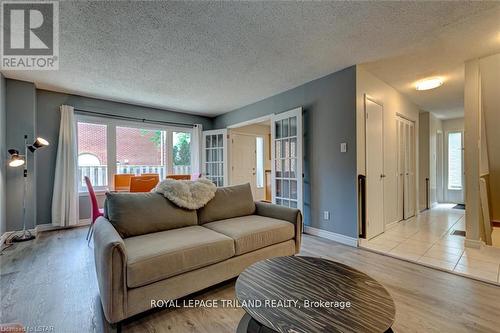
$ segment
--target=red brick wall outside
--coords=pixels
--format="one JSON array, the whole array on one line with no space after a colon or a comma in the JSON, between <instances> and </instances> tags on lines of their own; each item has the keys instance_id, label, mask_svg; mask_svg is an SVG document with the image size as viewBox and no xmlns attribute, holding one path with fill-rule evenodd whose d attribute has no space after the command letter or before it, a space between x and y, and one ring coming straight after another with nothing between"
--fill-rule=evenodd
<instances>
[{"instance_id":1,"label":"red brick wall outside","mask_svg":"<svg viewBox=\"0 0 500 333\"><path fill-rule=\"evenodd\" d=\"M152 139L155 135L155 131L151 130L144 130L133 128L117 127L117 161L123 165L161 165L162 159L160 146L153 142ZM107 165L106 125L78 123L78 154L91 154L97 157L102 165Z\"/></svg>"}]
</instances>

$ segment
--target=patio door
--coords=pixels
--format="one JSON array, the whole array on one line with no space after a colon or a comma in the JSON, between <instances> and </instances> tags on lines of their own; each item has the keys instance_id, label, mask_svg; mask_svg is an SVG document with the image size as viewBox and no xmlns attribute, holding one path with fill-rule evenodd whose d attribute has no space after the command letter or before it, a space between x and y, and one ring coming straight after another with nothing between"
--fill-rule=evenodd
<instances>
[{"instance_id":1,"label":"patio door","mask_svg":"<svg viewBox=\"0 0 500 333\"><path fill-rule=\"evenodd\" d=\"M272 202L276 204L288 207L303 209L303 195L302 191L303 185L303 175L302 140L303 136L302 131L302 108L298 108L283 113L277 114L272 116L271 137L271 147L272 171L271 176L272 198Z\"/></svg>"},{"instance_id":2,"label":"patio door","mask_svg":"<svg viewBox=\"0 0 500 333\"><path fill-rule=\"evenodd\" d=\"M203 131L203 168L202 170L203 176L212 181L219 187L228 185L227 172L227 129L223 129L219 130Z\"/></svg>"}]
</instances>

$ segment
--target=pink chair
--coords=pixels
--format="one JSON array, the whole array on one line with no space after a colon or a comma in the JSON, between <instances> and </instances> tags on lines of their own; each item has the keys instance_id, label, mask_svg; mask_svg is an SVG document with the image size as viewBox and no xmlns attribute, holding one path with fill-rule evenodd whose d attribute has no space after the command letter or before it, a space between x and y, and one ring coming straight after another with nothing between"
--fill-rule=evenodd
<instances>
[{"instance_id":1,"label":"pink chair","mask_svg":"<svg viewBox=\"0 0 500 333\"><path fill-rule=\"evenodd\" d=\"M192 175L191 173L191 178L189 179L193 180L196 180L200 178L201 178L201 173L193 173Z\"/></svg>"},{"instance_id":2,"label":"pink chair","mask_svg":"<svg viewBox=\"0 0 500 333\"><path fill-rule=\"evenodd\" d=\"M98 217L103 216L104 210L98 207L97 199L92 185L90 180L86 175L84 178L86 183L89 194L91 205L91 222L88 230L86 239L87 239L89 244L92 237L93 231L93 226Z\"/></svg>"}]
</instances>

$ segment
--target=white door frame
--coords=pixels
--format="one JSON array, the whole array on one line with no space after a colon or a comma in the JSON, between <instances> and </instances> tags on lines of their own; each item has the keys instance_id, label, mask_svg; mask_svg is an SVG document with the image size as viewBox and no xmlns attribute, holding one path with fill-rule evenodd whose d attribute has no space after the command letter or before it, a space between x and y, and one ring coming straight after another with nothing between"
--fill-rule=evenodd
<instances>
[{"instance_id":1,"label":"white door frame","mask_svg":"<svg viewBox=\"0 0 500 333\"><path fill-rule=\"evenodd\" d=\"M202 160L202 174L205 174L206 166L206 136L211 135L216 135L223 134L223 186L228 186L228 146L227 133L227 129L218 129L216 130L211 130L203 131L202 140L202 148L203 153Z\"/></svg>"},{"instance_id":2,"label":"white door frame","mask_svg":"<svg viewBox=\"0 0 500 333\"><path fill-rule=\"evenodd\" d=\"M444 166L444 184L443 188L444 192L444 201L448 203L465 204L465 173L464 152L465 134L464 130L460 129L452 129L444 132ZM448 182L449 158L449 133L461 133L462 147L462 190L450 190ZM458 198L451 194L452 191L461 192L461 200L453 200Z\"/></svg>"},{"instance_id":3,"label":"white door frame","mask_svg":"<svg viewBox=\"0 0 500 333\"><path fill-rule=\"evenodd\" d=\"M297 120L297 150L296 154L297 160L297 201L297 208L303 212L303 140L302 117L302 106L294 109L277 114L273 114L271 119L271 186L272 202L276 204L276 160L275 151L276 129L275 122L277 121L295 116Z\"/></svg>"},{"instance_id":4,"label":"white door frame","mask_svg":"<svg viewBox=\"0 0 500 333\"><path fill-rule=\"evenodd\" d=\"M270 121L270 123L272 119L274 114L269 114L271 115L268 115L260 117L245 121L234 124L227 126L227 129L230 129L242 127L254 124L260 123L266 121Z\"/></svg>"},{"instance_id":5,"label":"white door frame","mask_svg":"<svg viewBox=\"0 0 500 333\"><path fill-rule=\"evenodd\" d=\"M385 131L384 116L384 106L382 102L375 99L366 94L364 96L364 117L365 131L364 135L365 139L365 175L368 183L367 152L367 121L367 101L369 101L380 106L382 108L382 112L381 116L382 120L382 174L382 190L380 194L382 197L382 233L385 232L386 227L385 214L385 201L384 194L385 182L383 177L385 177L385 152L385 139L384 135ZM372 238L380 234L373 235L369 234L371 229L368 225L368 196L366 196L366 207L367 205L366 214L366 239Z\"/></svg>"}]
</instances>

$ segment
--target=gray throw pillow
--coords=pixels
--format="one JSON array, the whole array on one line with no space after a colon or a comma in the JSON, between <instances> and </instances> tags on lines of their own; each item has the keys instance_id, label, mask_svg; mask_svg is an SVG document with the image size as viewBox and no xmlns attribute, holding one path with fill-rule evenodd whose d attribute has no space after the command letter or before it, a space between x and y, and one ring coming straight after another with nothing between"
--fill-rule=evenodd
<instances>
[{"instance_id":1,"label":"gray throw pillow","mask_svg":"<svg viewBox=\"0 0 500 333\"><path fill-rule=\"evenodd\" d=\"M125 238L183 227L197 225L197 215L195 210L189 210L180 208L172 203L161 194L149 192L150 193L106 193L106 200L105 204L106 212L106 217L119 233L121 237Z\"/></svg>"}]
</instances>

